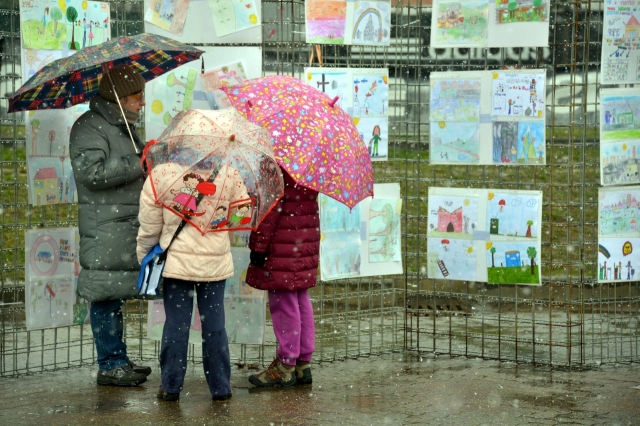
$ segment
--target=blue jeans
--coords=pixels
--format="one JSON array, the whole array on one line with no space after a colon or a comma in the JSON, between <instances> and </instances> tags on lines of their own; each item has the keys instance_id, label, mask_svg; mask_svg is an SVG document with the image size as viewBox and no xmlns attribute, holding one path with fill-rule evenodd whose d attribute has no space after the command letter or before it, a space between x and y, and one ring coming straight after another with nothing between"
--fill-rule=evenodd
<instances>
[{"instance_id":1,"label":"blue jeans","mask_svg":"<svg viewBox=\"0 0 640 426\"><path fill-rule=\"evenodd\" d=\"M90 318L92 331L97 352L97 360L100 371L111 370L126 365L129 361L126 351L127 347L123 340L123 329L122 300L112 300L110 301L92 302L90 308Z\"/></svg>"},{"instance_id":2,"label":"blue jeans","mask_svg":"<svg viewBox=\"0 0 640 426\"><path fill-rule=\"evenodd\" d=\"M178 393L182 390L187 367L188 341L192 315L194 290L197 296L197 302L202 324L202 353L205 376L212 396L223 396L231 392L230 377L231 373L228 341L225 327L224 300L225 280L204 283L168 278L164 278L163 296L166 319L163 330L160 358L162 389L170 393Z\"/></svg>"}]
</instances>

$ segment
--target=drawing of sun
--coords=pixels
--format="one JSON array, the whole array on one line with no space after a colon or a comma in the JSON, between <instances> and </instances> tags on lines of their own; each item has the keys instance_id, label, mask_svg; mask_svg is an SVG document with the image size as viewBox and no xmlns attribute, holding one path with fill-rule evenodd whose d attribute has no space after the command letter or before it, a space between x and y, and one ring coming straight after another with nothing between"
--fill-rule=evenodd
<instances>
[{"instance_id":1,"label":"drawing of sun","mask_svg":"<svg viewBox=\"0 0 640 426\"><path fill-rule=\"evenodd\" d=\"M472 246L471 246L467 248L467 254L470 255L472 254L474 250Z\"/></svg>"},{"instance_id":2,"label":"drawing of sun","mask_svg":"<svg viewBox=\"0 0 640 426\"><path fill-rule=\"evenodd\" d=\"M492 242L487 242L486 245L486 249L489 250L490 250L492 246Z\"/></svg>"},{"instance_id":3,"label":"drawing of sun","mask_svg":"<svg viewBox=\"0 0 640 426\"><path fill-rule=\"evenodd\" d=\"M627 150L627 145L625 144L623 144L622 147L623 150Z\"/></svg>"},{"instance_id":4,"label":"drawing of sun","mask_svg":"<svg viewBox=\"0 0 640 426\"><path fill-rule=\"evenodd\" d=\"M163 105L161 101L156 99L152 103L152 111L156 114L160 114L163 110Z\"/></svg>"},{"instance_id":5,"label":"drawing of sun","mask_svg":"<svg viewBox=\"0 0 640 426\"><path fill-rule=\"evenodd\" d=\"M495 196L495 194L491 192L489 192L488 195L488 200L492 200Z\"/></svg>"},{"instance_id":6,"label":"drawing of sun","mask_svg":"<svg viewBox=\"0 0 640 426\"><path fill-rule=\"evenodd\" d=\"M257 24L258 20L257 16L255 14L251 14L249 17L249 21L254 25Z\"/></svg>"},{"instance_id":7,"label":"drawing of sun","mask_svg":"<svg viewBox=\"0 0 640 426\"><path fill-rule=\"evenodd\" d=\"M446 127L446 123L444 121L440 121L442 122L439 122L439 126L442 130L443 129Z\"/></svg>"},{"instance_id":8,"label":"drawing of sun","mask_svg":"<svg viewBox=\"0 0 640 426\"><path fill-rule=\"evenodd\" d=\"M312 79L312 73L307 73L307 80L311 81Z\"/></svg>"},{"instance_id":9,"label":"drawing of sun","mask_svg":"<svg viewBox=\"0 0 640 426\"><path fill-rule=\"evenodd\" d=\"M470 201L469 199L465 199L464 201L464 205L467 206L469 206L470 202Z\"/></svg>"},{"instance_id":10,"label":"drawing of sun","mask_svg":"<svg viewBox=\"0 0 640 426\"><path fill-rule=\"evenodd\" d=\"M497 79L499 75L497 74L499 73L493 73L493 79Z\"/></svg>"}]
</instances>

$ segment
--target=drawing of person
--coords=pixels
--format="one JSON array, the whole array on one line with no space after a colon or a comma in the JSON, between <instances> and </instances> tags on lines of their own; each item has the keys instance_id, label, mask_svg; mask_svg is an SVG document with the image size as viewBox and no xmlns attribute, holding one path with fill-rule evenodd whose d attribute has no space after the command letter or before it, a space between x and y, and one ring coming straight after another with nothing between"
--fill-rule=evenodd
<instances>
[{"instance_id":1,"label":"drawing of person","mask_svg":"<svg viewBox=\"0 0 640 426\"><path fill-rule=\"evenodd\" d=\"M185 186L178 190L172 189L169 191L176 196L173 200L176 203L175 210L191 215L198 216L204 214L204 212L196 213L196 199L200 193L195 189L198 184L205 181L204 179L195 173L188 173L182 178Z\"/></svg>"},{"instance_id":2,"label":"drawing of person","mask_svg":"<svg viewBox=\"0 0 640 426\"><path fill-rule=\"evenodd\" d=\"M47 21L46 22L46 17L49 12L49 7L45 7L44 10L42 21L43 28L42 30L42 34L44 34L46 29Z\"/></svg>"},{"instance_id":3,"label":"drawing of person","mask_svg":"<svg viewBox=\"0 0 640 426\"><path fill-rule=\"evenodd\" d=\"M86 45L87 33L87 26L86 19L85 17L82 21L83 23L83 31L84 29L83 38L83 49Z\"/></svg>"},{"instance_id":4,"label":"drawing of person","mask_svg":"<svg viewBox=\"0 0 640 426\"><path fill-rule=\"evenodd\" d=\"M227 222L226 215L227 207L225 206L219 206L216 210L213 219L210 223L212 229L216 229L219 227L224 226Z\"/></svg>"},{"instance_id":5,"label":"drawing of person","mask_svg":"<svg viewBox=\"0 0 640 426\"><path fill-rule=\"evenodd\" d=\"M381 139L380 133L381 133L380 127L379 125L375 125L373 129L372 136L372 137L369 143L369 148L370 156L378 156L378 146L379 142Z\"/></svg>"},{"instance_id":6,"label":"drawing of person","mask_svg":"<svg viewBox=\"0 0 640 426\"><path fill-rule=\"evenodd\" d=\"M93 21L90 21L89 24L89 36L88 34L89 40L89 46L92 46L93 38L94 40L94 35L92 31Z\"/></svg>"},{"instance_id":7,"label":"drawing of person","mask_svg":"<svg viewBox=\"0 0 640 426\"><path fill-rule=\"evenodd\" d=\"M246 217L250 210L251 203L247 203L238 207L237 211L229 218L228 226L234 226L243 225L250 222L250 218Z\"/></svg>"}]
</instances>

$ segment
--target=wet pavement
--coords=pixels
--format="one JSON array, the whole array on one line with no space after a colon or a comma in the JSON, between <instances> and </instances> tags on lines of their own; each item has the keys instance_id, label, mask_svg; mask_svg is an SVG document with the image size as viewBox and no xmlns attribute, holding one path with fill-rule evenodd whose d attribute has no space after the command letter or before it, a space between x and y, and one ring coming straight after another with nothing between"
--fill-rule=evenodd
<instances>
[{"instance_id":1,"label":"wet pavement","mask_svg":"<svg viewBox=\"0 0 640 426\"><path fill-rule=\"evenodd\" d=\"M520 425L524 424L547 425L640 425L640 365L609 365L587 371L569 371L472 359L395 354L312 365L314 385L290 388L258 389L249 384L247 376L258 371L234 366L232 373L233 399L223 402L211 402L200 364L190 364L180 402L160 402L155 397L160 381L157 367L146 383L136 388L103 387L95 384L97 367L84 367L17 378L0 379L0 425L335 425Z\"/></svg>"}]
</instances>

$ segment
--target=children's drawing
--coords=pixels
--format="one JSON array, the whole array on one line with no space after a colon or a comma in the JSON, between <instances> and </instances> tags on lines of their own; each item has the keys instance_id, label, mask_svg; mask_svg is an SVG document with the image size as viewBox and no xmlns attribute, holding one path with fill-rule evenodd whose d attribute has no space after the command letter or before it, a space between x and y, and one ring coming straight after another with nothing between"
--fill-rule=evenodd
<instances>
[{"instance_id":1,"label":"children's drawing","mask_svg":"<svg viewBox=\"0 0 640 426\"><path fill-rule=\"evenodd\" d=\"M638 30L640 26L640 12L635 3L622 0L607 0L603 16L603 38L601 55L602 59L602 84L621 84L636 83L640 78L640 50L638 42Z\"/></svg>"},{"instance_id":2,"label":"children's drawing","mask_svg":"<svg viewBox=\"0 0 640 426\"><path fill-rule=\"evenodd\" d=\"M492 98L492 116L529 117L535 117L542 118L544 114L545 84L545 73L539 73L531 74L525 73L493 72Z\"/></svg>"},{"instance_id":3,"label":"children's drawing","mask_svg":"<svg viewBox=\"0 0 640 426\"><path fill-rule=\"evenodd\" d=\"M636 237L601 237L599 240L598 263L598 282L634 281L638 279L638 256L634 255L634 249L640 248L640 238Z\"/></svg>"},{"instance_id":4,"label":"children's drawing","mask_svg":"<svg viewBox=\"0 0 640 426\"><path fill-rule=\"evenodd\" d=\"M435 6L433 27L432 38L435 31L435 40L439 45L458 46L483 46L487 44L488 14L488 1L464 0L457 1L438 1Z\"/></svg>"},{"instance_id":5,"label":"children's drawing","mask_svg":"<svg viewBox=\"0 0 640 426\"><path fill-rule=\"evenodd\" d=\"M70 132L77 115L73 108L67 109L54 109L30 111L26 114L26 127L25 125L27 156L47 156L49 157L67 155Z\"/></svg>"},{"instance_id":6,"label":"children's drawing","mask_svg":"<svg viewBox=\"0 0 640 426\"><path fill-rule=\"evenodd\" d=\"M68 155L63 155L59 157L27 157L27 163L29 186L29 203L35 206L64 203L72 203L76 202L77 196L77 189L70 161Z\"/></svg>"},{"instance_id":7,"label":"children's drawing","mask_svg":"<svg viewBox=\"0 0 640 426\"><path fill-rule=\"evenodd\" d=\"M351 116L364 142L369 148L370 157L372 161L383 161L387 159L388 153L388 130L389 82L387 69L366 69L334 68L329 71L323 68L305 68L306 82L315 88L327 94L330 99L338 98L336 104Z\"/></svg>"},{"instance_id":8,"label":"children's drawing","mask_svg":"<svg viewBox=\"0 0 640 426\"><path fill-rule=\"evenodd\" d=\"M391 5L389 0L380 1L310 0L305 2L306 42L313 44L344 44L367 45L388 45L390 41Z\"/></svg>"},{"instance_id":9,"label":"children's drawing","mask_svg":"<svg viewBox=\"0 0 640 426\"><path fill-rule=\"evenodd\" d=\"M74 318L74 302L75 298L74 289L74 277L50 277L48 278L35 278L26 281L25 298L26 326L28 330L51 328L72 325Z\"/></svg>"},{"instance_id":10,"label":"children's drawing","mask_svg":"<svg viewBox=\"0 0 640 426\"><path fill-rule=\"evenodd\" d=\"M494 241L486 243L488 283L493 284L540 284L539 255L539 247L533 239L531 243L517 242L510 241L506 242L498 242Z\"/></svg>"},{"instance_id":11,"label":"children's drawing","mask_svg":"<svg viewBox=\"0 0 640 426\"><path fill-rule=\"evenodd\" d=\"M85 47L96 45L111 39L110 26L110 3L81 0L20 0L20 8L21 30L23 47L27 49L70 50L79 50Z\"/></svg>"},{"instance_id":12,"label":"children's drawing","mask_svg":"<svg viewBox=\"0 0 640 426\"><path fill-rule=\"evenodd\" d=\"M225 93L219 88L224 87L229 87L240 83L247 79L245 70L241 62L237 62L232 64L217 68L200 75L203 85L205 94L212 109L216 110L232 106Z\"/></svg>"},{"instance_id":13,"label":"children's drawing","mask_svg":"<svg viewBox=\"0 0 640 426\"><path fill-rule=\"evenodd\" d=\"M362 118L355 117L354 121L361 137L368 149L369 154L372 159L388 156L388 121L386 117Z\"/></svg>"},{"instance_id":14,"label":"children's drawing","mask_svg":"<svg viewBox=\"0 0 640 426\"><path fill-rule=\"evenodd\" d=\"M636 139L640 139L640 92L627 89L617 90L603 90L601 93L601 108L600 137L601 141L619 140Z\"/></svg>"},{"instance_id":15,"label":"children's drawing","mask_svg":"<svg viewBox=\"0 0 640 426\"><path fill-rule=\"evenodd\" d=\"M606 186L613 185L621 185L640 182L640 177L638 173L639 163L638 153L640 153L640 140L628 140L615 142L603 143L600 147L600 156L601 184Z\"/></svg>"},{"instance_id":16,"label":"children's drawing","mask_svg":"<svg viewBox=\"0 0 640 426\"><path fill-rule=\"evenodd\" d=\"M390 29L391 9L389 1L355 1L353 16L352 44L363 45L388 45L390 41Z\"/></svg>"},{"instance_id":17,"label":"children's drawing","mask_svg":"<svg viewBox=\"0 0 640 426\"><path fill-rule=\"evenodd\" d=\"M479 123L469 122L449 122L441 121L439 122L431 121L430 126L431 132L430 147L430 161L433 163L479 163L480 155L480 127Z\"/></svg>"},{"instance_id":18,"label":"children's drawing","mask_svg":"<svg viewBox=\"0 0 640 426\"><path fill-rule=\"evenodd\" d=\"M479 79L475 80L455 80L440 79L436 80L432 80L430 98L430 121L471 122L479 122L480 114L481 90L481 82Z\"/></svg>"},{"instance_id":19,"label":"children's drawing","mask_svg":"<svg viewBox=\"0 0 640 426\"><path fill-rule=\"evenodd\" d=\"M184 25L187 15L190 0L150 0L148 7L145 13L144 19L149 22L161 28L178 35L182 34Z\"/></svg>"},{"instance_id":20,"label":"children's drawing","mask_svg":"<svg viewBox=\"0 0 640 426\"><path fill-rule=\"evenodd\" d=\"M477 277L476 266L477 262L475 246L472 241L441 238L428 238L427 245L427 273L429 278L435 278L476 281Z\"/></svg>"},{"instance_id":21,"label":"children's drawing","mask_svg":"<svg viewBox=\"0 0 640 426\"><path fill-rule=\"evenodd\" d=\"M599 201L598 210L599 218L598 222L599 230L599 235L604 236L628 235L632 236L636 236L640 235L640 193L640 188L636 186L628 187L606 188L599 188Z\"/></svg>"},{"instance_id":22,"label":"children's drawing","mask_svg":"<svg viewBox=\"0 0 640 426\"><path fill-rule=\"evenodd\" d=\"M493 129L493 162L497 164L501 163L524 164L545 164L545 121L496 121L492 123Z\"/></svg>"},{"instance_id":23,"label":"children's drawing","mask_svg":"<svg viewBox=\"0 0 640 426\"><path fill-rule=\"evenodd\" d=\"M323 233L342 231L360 232L361 226L361 211L359 203L351 211L341 203L330 197L323 194L319 194L318 201L320 211L321 227Z\"/></svg>"},{"instance_id":24,"label":"children's drawing","mask_svg":"<svg viewBox=\"0 0 640 426\"><path fill-rule=\"evenodd\" d=\"M23 79L25 82L31 78L36 72L46 65L58 59L62 58L62 51L34 49L22 49L23 57Z\"/></svg>"},{"instance_id":25,"label":"children's drawing","mask_svg":"<svg viewBox=\"0 0 640 426\"><path fill-rule=\"evenodd\" d=\"M245 0L241 1L233 0L208 0L211 16L213 21L216 34L218 37L230 34L260 25L259 13L255 0Z\"/></svg>"},{"instance_id":26,"label":"children's drawing","mask_svg":"<svg viewBox=\"0 0 640 426\"><path fill-rule=\"evenodd\" d=\"M83 300L84 299L76 298L76 302L73 306L73 324L81 325L84 324L90 324L90 303ZM77 283L76 286L77 289Z\"/></svg>"},{"instance_id":27,"label":"children's drawing","mask_svg":"<svg viewBox=\"0 0 640 426\"><path fill-rule=\"evenodd\" d=\"M388 78L386 74L382 75L356 75L353 76L353 106L354 116L362 117L373 116L388 116Z\"/></svg>"},{"instance_id":28,"label":"children's drawing","mask_svg":"<svg viewBox=\"0 0 640 426\"><path fill-rule=\"evenodd\" d=\"M500 284L540 284L539 262L540 254L540 232L542 191L516 191L473 188L442 188L430 187L428 196L427 265L428 277L458 280L470 280Z\"/></svg>"},{"instance_id":29,"label":"children's drawing","mask_svg":"<svg viewBox=\"0 0 640 426\"><path fill-rule=\"evenodd\" d=\"M347 5L347 0L341 0L336 1L328 0L309 0L305 2L306 14L305 13L306 23L306 42L316 44L344 44L345 40Z\"/></svg>"},{"instance_id":30,"label":"children's drawing","mask_svg":"<svg viewBox=\"0 0 640 426\"><path fill-rule=\"evenodd\" d=\"M542 165L546 163L545 140L545 122L543 100L545 96L545 70L528 70L510 72L488 71L435 72L431 74L430 113L431 144L430 159L433 164L513 164Z\"/></svg>"},{"instance_id":31,"label":"children's drawing","mask_svg":"<svg viewBox=\"0 0 640 426\"><path fill-rule=\"evenodd\" d=\"M256 344L262 344L264 341L265 321L266 315L265 300L264 296L260 297L252 296L235 296L224 300L225 316L225 326L227 333L229 343Z\"/></svg>"},{"instance_id":32,"label":"children's drawing","mask_svg":"<svg viewBox=\"0 0 640 426\"><path fill-rule=\"evenodd\" d=\"M335 105L339 106L347 111L351 104L351 100L349 96L352 91L352 85L347 72L329 72L329 70L319 69L319 72L307 72L307 83L319 90L327 94L330 99L338 98Z\"/></svg>"},{"instance_id":33,"label":"children's drawing","mask_svg":"<svg viewBox=\"0 0 640 426\"><path fill-rule=\"evenodd\" d=\"M74 277L78 275L79 271L77 236L77 228L73 227L67 228L48 228L27 230L25 236L25 275L27 279L43 277L56 277L60 276L69 277Z\"/></svg>"},{"instance_id":34,"label":"children's drawing","mask_svg":"<svg viewBox=\"0 0 640 426\"><path fill-rule=\"evenodd\" d=\"M196 82L197 74L196 70L185 67L180 67L155 79L147 83L146 90L146 96L148 105L145 109L145 120L156 126L155 130L164 129L170 123L171 119L181 111L190 108L194 98L194 90Z\"/></svg>"},{"instance_id":35,"label":"children's drawing","mask_svg":"<svg viewBox=\"0 0 640 426\"><path fill-rule=\"evenodd\" d=\"M74 121L86 110L88 106L84 105L70 109L30 111L26 115L26 140L29 187L29 200L31 205L42 205L64 203L73 203L76 199L76 186L72 171L68 152L69 134Z\"/></svg>"},{"instance_id":36,"label":"children's drawing","mask_svg":"<svg viewBox=\"0 0 640 426\"><path fill-rule=\"evenodd\" d=\"M496 23L503 23L536 22L542 22L548 19L547 0L496 0Z\"/></svg>"},{"instance_id":37,"label":"children's drawing","mask_svg":"<svg viewBox=\"0 0 640 426\"><path fill-rule=\"evenodd\" d=\"M435 195L429 195L429 202L428 227L427 233L429 237L446 237L446 241L453 239L471 239L478 224L478 198L473 196ZM443 250L447 249L447 243L444 243Z\"/></svg>"},{"instance_id":38,"label":"children's drawing","mask_svg":"<svg viewBox=\"0 0 640 426\"><path fill-rule=\"evenodd\" d=\"M346 278L360 275L361 253L361 237L359 231L352 231L323 233L323 237L321 240L320 263L323 280L329 279Z\"/></svg>"},{"instance_id":39,"label":"children's drawing","mask_svg":"<svg viewBox=\"0 0 640 426\"><path fill-rule=\"evenodd\" d=\"M392 261L399 261L401 252L399 247L400 239L399 226L400 200L396 199L374 199L369 206L369 229L368 233L369 239L369 262Z\"/></svg>"},{"instance_id":40,"label":"children's drawing","mask_svg":"<svg viewBox=\"0 0 640 426\"><path fill-rule=\"evenodd\" d=\"M538 239L540 231L538 220L538 216L541 200L537 194L528 194L493 192L488 192L486 229L488 229L493 241L495 236L499 236L508 237L513 240L524 238Z\"/></svg>"}]
</instances>

